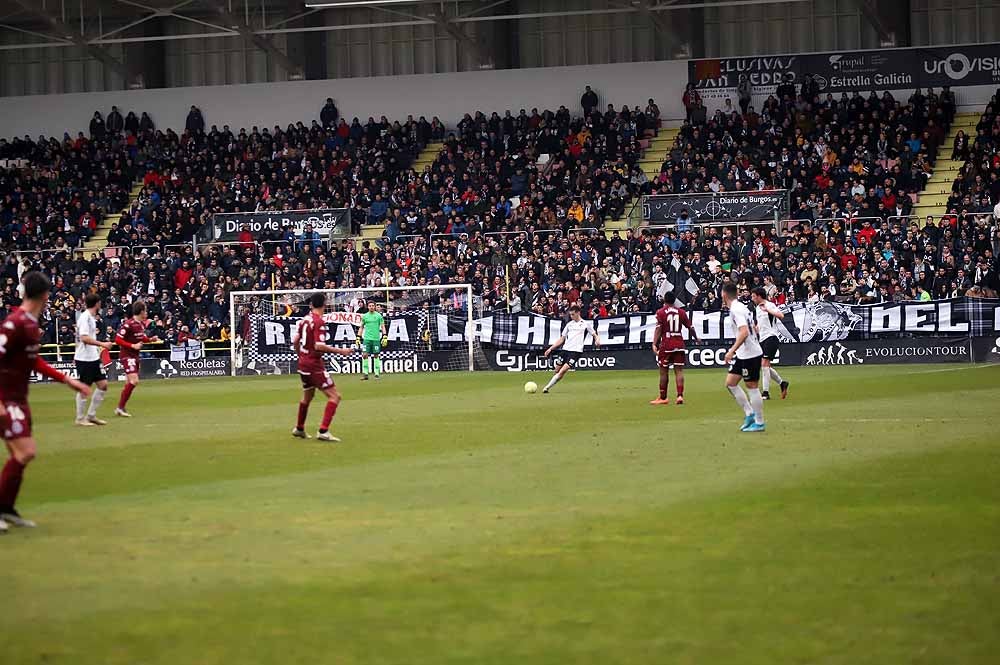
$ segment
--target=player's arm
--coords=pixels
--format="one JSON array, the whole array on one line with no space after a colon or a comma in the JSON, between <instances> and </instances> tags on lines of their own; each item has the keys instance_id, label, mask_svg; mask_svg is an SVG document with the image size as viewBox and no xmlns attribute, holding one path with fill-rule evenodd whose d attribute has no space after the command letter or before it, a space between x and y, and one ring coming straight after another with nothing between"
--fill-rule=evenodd
<instances>
[{"instance_id":1,"label":"player's arm","mask_svg":"<svg viewBox=\"0 0 1000 665\"><path fill-rule=\"evenodd\" d=\"M65 384L73 390L80 393L85 396L89 396L91 391L89 387L74 379L67 376L47 363L44 359L39 356L36 357L34 369L43 376L57 382Z\"/></svg>"},{"instance_id":2,"label":"player's arm","mask_svg":"<svg viewBox=\"0 0 1000 665\"><path fill-rule=\"evenodd\" d=\"M689 335L689 339L695 342L699 341L696 331L690 318L683 309L680 312L680 322L687 328Z\"/></svg>"},{"instance_id":3,"label":"player's arm","mask_svg":"<svg viewBox=\"0 0 1000 665\"><path fill-rule=\"evenodd\" d=\"M107 350L111 350L113 348L114 344L110 342L103 342L99 341L94 337L90 335L85 334L81 334L80 339L84 344L92 346L96 346Z\"/></svg>"},{"instance_id":4,"label":"player's arm","mask_svg":"<svg viewBox=\"0 0 1000 665\"><path fill-rule=\"evenodd\" d=\"M599 336L595 330L592 326L588 326L587 331L593 339L595 348L600 348L601 344L601 341Z\"/></svg>"},{"instance_id":5,"label":"player's arm","mask_svg":"<svg viewBox=\"0 0 1000 665\"><path fill-rule=\"evenodd\" d=\"M659 351L659 344L661 340L662 336L662 326L658 319L654 332L652 344L652 348L654 355L658 355Z\"/></svg>"},{"instance_id":6,"label":"player's arm","mask_svg":"<svg viewBox=\"0 0 1000 665\"><path fill-rule=\"evenodd\" d=\"M316 342L314 346L315 350L321 353L329 353L343 355L352 355L355 351L350 348L335 347L321 342Z\"/></svg>"},{"instance_id":7,"label":"player's arm","mask_svg":"<svg viewBox=\"0 0 1000 665\"><path fill-rule=\"evenodd\" d=\"M784 316L784 313L772 303L768 302L766 306L766 309L768 313L774 316L779 320L783 320Z\"/></svg>"},{"instance_id":8,"label":"player's arm","mask_svg":"<svg viewBox=\"0 0 1000 665\"><path fill-rule=\"evenodd\" d=\"M120 331L116 336L115 343L120 347L137 351L141 350L142 346L142 342L132 343L125 339Z\"/></svg>"},{"instance_id":9,"label":"player's arm","mask_svg":"<svg viewBox=\"0 0 1000 665\"><path fill-rule=\"evenodd\" d=\"M565 341L565 336L561 335L543 354L546 358L554 351L558 348L562 346Z\"/></svg>"},{"instance_id":10,"label":"player's arm","mask_svg":"<svg viewBox=\"0 0 1000 665\"><path fill-rule=\"evenodd\" d=\"M748 324L744 323L738 326L736 338L732 346L727 352L725 356L725 362L727 363L731 362L737 351L744 343L749 335L749 329Z\"/></svg>"}]
</instances>

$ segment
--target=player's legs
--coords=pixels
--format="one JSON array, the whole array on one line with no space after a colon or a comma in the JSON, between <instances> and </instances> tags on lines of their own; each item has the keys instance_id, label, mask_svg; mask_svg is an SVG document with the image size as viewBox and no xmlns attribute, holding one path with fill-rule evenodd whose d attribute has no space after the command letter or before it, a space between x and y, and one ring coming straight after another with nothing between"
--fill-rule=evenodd
<instances>
[{"instance_id":1,"label":"player's legs","mask_svg":"<svg viewBox=\"0 0 1000 665\"><path fill-rule=\"evenodd\" d=\"M762 382L761 380L762 394L764 399L769 399L770 378L770 361L766 358L762 358Z\"/></svg>"},{"instance_id":2,"label":"player's legs","mask_svg":"<svg viewBox=\"0 0 1000 665\"><path fill-rule=\"evenodd\" d=\"M362 380L368 380L370 371L370 359L369 355L367 351L363 351L362 356L362 363L363 375Z\"/></svg>"},{"instance_id":3,"label":"player's legs","mask_svg":"<svg viewBox=\"0 0 1000 665\"><path fill-rule=\"evenodd\" d=\"M97 417L97 411L100 407L107 393L108 387L108 381L103 379L96 382L96 388L93 392L86 418L87 421L95 425L104 425L107 423Z\"/></svg>"},{"instance_id":4,"label":"player's legs","mask_svg":"<svg viewBox=\"0 0 1000 665\"><path fill-rule=\"evenodd\" d=\"M376 349L373 353L374 374L376 379L379 379L380 377L382 365L380 355L380 349Z\"/></svg>"},{"instance_id":5,"label":"player's legs","mask_svg":"<svg viewBox=\"0 0 1000 665\"><path fill-rule=\"evenodd\" d=\"M654 405L669 404L669 400L667 396L669 383L669 365L663 361L659 363L659 394L658 398L650 401L650 404Z\"/></svg>"},{"instance_id":6,"label":"player's legs","mask_svg":"<svg viewBox=\"0 0 1000 665\"><path fill-rule=\"evenodd\" d=\"M16 526L31 527L35 526L34 522L25 519L20 516L15 507L16 502L22 482L25 467L35 458L37 450L36 442L31 436L7 440L6 443L10 456L0 472L0 520Z\"/></svg>"},{"instance_id":7,"label":"player's legs","mask_svg":"<svg viewBox=\"0 0 1000 665\"><path fill-rule=\"evenodd\" d=\"M543 393L548 393L551 388L563 378L565 374L569 371L570 367L569 363L563 363L557 367L557 370L550 380L543 389Z\"/></svg>"},{"instance_id":8,"label":"player's legs","mask_svg":"<svg viewBox=\"0 0 1000 665\"><path fill-rule=\"evenodd\" d=\"M139 383L139 378L137 362L129 362L126 368L126 382L119 399L117 407L115 411L115 415L121 417L132 417L126 410L126 406L134 391Z\"/></svg>"},{"instance_id":9,"label":"player's legs","mask_svg":"<svg viewBox=\"0 0 1000 665\"><path fill-rule=\"evenodd\" d=\"M745 418L741 429L754 422L754 414L748 398L745 392L739 385L741 378L741 373L734 373L734 369L739 369L737 365L727 373L725 383L727 388L734 398L737 404L743 410Z\"/></svg>"},{"instance_id":10,"label":"player's legs","mask_svg":"<svg viewBox=\"0 0 1000 665\"><path fill-rule=\"evenodd\" d=\"M310 404L315 394L315 388L311 387L303 388L303 394L298 407L298 412L296 426L293 432L293 436L300 438L309 438L304 429Z\"/></svg>"},{"instance_id":11,"label":"player's legs","mask_svg":"<svg viewBox=\"0 0 1000 665\"><path fill-rule=\"evenodd\" d=\"M761 375L761 358L748 359L744 365L743 379L747 389L747 394L753 413L754 419L754 423L746 427L744 431L762 431L764 426L763 407L763 398L759 389L759 382Z\"/></svg>"},{"instance_id":12,"label":"player's legs","mask_svg":"<svg viewBox=\"0 0 1000 665\"><path fill-rule=\"evenodd\" d=\"M341 400L341 395L334 385L330 385L321 390L327 398L327 402L317 437L318 440L336 441L340 440L329 434L329 427L334 417Z\"/></svg>"},{"instance_id":13,"label":"player's legs","mask_svg":"<svg viewBox=\"0 0 1000 665\"><path fill-rule=\"evenodd\" d=\"M684 371L683 364L675 362L673 366L675 378L675 384L677 396L677 404L684 404Z\"/></svg>"},{"instance_id":14,"label":"player's legs","mask_svg":"<svg viewBox=\"0 0 1000 665\"><path fill-rule=\"evenodd\" d=\"M75 395L75 424L82 426L91 426L92 424L86 419L87 399L84 395L78 392ZM91 383L84 382L88 387L92 385Z\"/></svg>"}]
</instances>

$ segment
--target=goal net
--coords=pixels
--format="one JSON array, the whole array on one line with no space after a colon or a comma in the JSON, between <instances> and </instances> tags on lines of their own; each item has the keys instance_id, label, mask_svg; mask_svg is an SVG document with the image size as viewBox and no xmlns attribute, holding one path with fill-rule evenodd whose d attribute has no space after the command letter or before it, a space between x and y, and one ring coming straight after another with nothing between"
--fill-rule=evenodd
<instances>
[{"instance_id":1,"label":"goal net","mask_svg":"<svg viewBox=\"0 0 1000 665\"><path fill-rule=\"evenodd\" d=\"M459 370L472 370L485 362L474 328L476 319L481 317L482 298L473 296L470 284L440 286L360 288L353 289L233 292L230 296L231 337L230 345L233 375L287 374L297 371L297 355L291 345L292 334L297 322L310 311L309 302L314 293L323 293L326 297L324 318L328 326L328 345L353 348L356 352L349 356L330 354L324 359L330 372L336 374L362 373L362 352L358 342L361 332L361 315L368 310L368 302L374 302L385 319L386 335L380 354L383 372L388 373Z\"/></svg>"}]
</instances>

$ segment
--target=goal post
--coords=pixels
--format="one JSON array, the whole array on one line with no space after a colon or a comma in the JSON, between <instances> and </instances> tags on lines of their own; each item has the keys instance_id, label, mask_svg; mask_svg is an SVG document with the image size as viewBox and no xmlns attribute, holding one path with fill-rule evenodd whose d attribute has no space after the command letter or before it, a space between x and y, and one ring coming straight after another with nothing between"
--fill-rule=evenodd
<instances>
[{"instance_id":1,"label":"goal post","mask_svg":"<svg viewBox=\"0 0 1000 665\"><path fill-rule=\"evenodd\" d=\"M361 315L367 311L368 303L374 302L385 318L386 334L380 355L385 373L452 370L473 371L482 352L475 329L476 318L482 315L482 299L474 296L470 284L449 284L444 285L300 290L238 291L230 293L230 348L232 375L284 374L295 371L297 356L291 345L291 333L297 321L309 311L309 300L316 293L325 294L326 300L324 317L328 326L328 343L334 346L354 348L355 352L349 356L329 356L324 360L333 373L357 373L361 371L362 348L356 341L360 336Z\"/></svg>"}]
</instances>

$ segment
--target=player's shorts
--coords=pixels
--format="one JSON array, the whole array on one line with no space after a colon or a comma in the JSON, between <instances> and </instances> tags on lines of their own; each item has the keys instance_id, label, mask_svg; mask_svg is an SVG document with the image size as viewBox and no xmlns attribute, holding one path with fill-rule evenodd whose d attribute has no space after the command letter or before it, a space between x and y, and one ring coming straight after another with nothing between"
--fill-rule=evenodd
<instances>
[{"instance_id":1,"label":"player's shorts","mask_svg":"<svg viewBox=\"0 0 1000 665\"><path fill-rule=\"evenodd\" d=\"M299 373L302 384L304 390L312 389L325 390L335 385L334 381L327 372L323 371L307 372L300 371Z\"/></svg>"},{"instance_id":2,"label":"player's shorts","mask_svg":"<svg viewBox=\"0 0 1000 665\"><path fill-rule=\"evenodd\" d=\"M138 374L139 372L140 363L138 358L130 357L120 357L120 361L122 365L125 374Z\"/></svg>"},{"instance_id":3,"label":"player's shorts","mask_svg":"<svg viewBox=\"0 0 1000 665\"><path fill-rule=\"evenodd\" d=\"M382 349L380 338L375 340L363 340L362 345L363 353L373 355L381 354L380 353Z\"/></svg>"},{"instance_id":4,"label":"player's shorts","mask_svg":"<svg viewBox=\"0 0 1000 665\"><path fill-rule=\"evenodd\" d=\"M31 412L27 402L17 401L4 401L0 413L0 433L4 440L8 440L30 437L32 433L32 421Z\"/></svg>"},{"instance_id":5,"label":"player's shorts","mask_svg":"<svg viewBox=\"0 0 1000 665\"><path fill-rule=\"evenodd\" d=\"M75 364L79 380L86 385L92 385L108 379L103 367L102 360L98 360L90 361L75 360Z\"/></svg>"},{"instance_id":6,"label":"player's shorts","mask_svg":"<svg viewBox=\"0 0 1000 665\"><path fill-rule=\"evenodd\" d=\"M753 382L759 382L761 373L761 364L762 356L745 359L735 358L728 368L728 373L741 376L744 381Z\"/></svg>"},{"instance_id":7,"label":"player's shorts","mask_svg":"<svg viewBox=\"0 0 1000 665\"><path fill-rule=\"evenodd\" d=\"M686 359L686 355L683 349L679 349L665 350L661 349L657 355L657 362L660 367L683 367Z\"/></svg>"},{"instance_id":8,"label":"player's shorts","mask_svg":"<svg viewBox=\"0 0 1000 665\"><path fill-rule=\"evenodd\" d=\"M582 352L574 351L561 351L557 356L557 365L569 365L571 368L575 368L579 360L583 356Z\"/></svg>"},{"instance_id":9,"label":"player's shorts","mask_svg":"<svg viewBox=\"0 0 1000 665\"><path fill-rule=\"evenodd\" d=\"M763 351L763 357L770 361L775 359L778 355L779 341L776 336L772 336L760 341L760 344Z\"/></svg>"}]
</instances>

